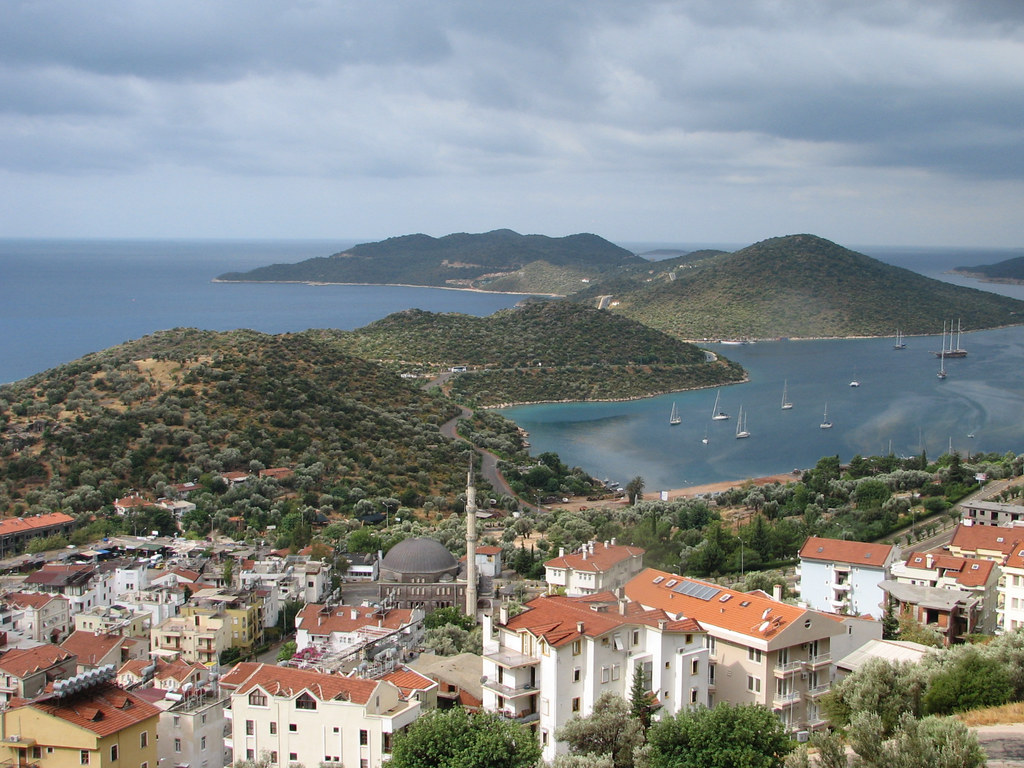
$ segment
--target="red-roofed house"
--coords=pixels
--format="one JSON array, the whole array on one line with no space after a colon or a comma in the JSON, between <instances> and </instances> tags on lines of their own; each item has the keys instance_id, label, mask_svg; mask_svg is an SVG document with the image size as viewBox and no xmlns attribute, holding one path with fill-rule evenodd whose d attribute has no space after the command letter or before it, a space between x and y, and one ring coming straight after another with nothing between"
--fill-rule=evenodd
<instances>
[{"instance_id":1,"label":"red-roofed house","mask_svg":"<svg viewBox=\"0 0 1024 768\"><path fill-rule=\"evenodd\" d=\"M273 764L299 763L310 766L326 763L340 765L380 768L390 756L393 735L413 722L421 712L421 702L403 699L399 686L383 680L376 681L325 673L244 662L236 665L221 681L222 688L230 693L232 737L229 741L234 760L253 760L268 752Z\"/></svg>"},{"instance_id":2,"label":"red-roofed house","mask_svg":"<svg viewBox=\"0 0 1024 768\"><path fill-rule=\"evenodd\" d=\"M109 665L117 669L125 662L131 659L149 657L149 642L145 639L83 631L75 631L60 646L78 657L78 671L82 672Z\"/></svg>"},{"instance_id":3,"label":"red-roofed house","mask_svg":"<svg viewBox=\"0 0 1024 768\"><path fill-rule=\"evenodd\" d=\"M966 593L971 597L977 598L977 621L976 630L986 634L995 634L997 623L998 586L1002 571L994 561L959 557L941 552L912 552L905 561L895 563L892 569L892 579L900 583L946 589Z\"/></svg>"},{"instance_id":4,"label":"red-roofed house","mask_svg":"<svg viewBox=\"0 0 1024 768\"><path fill-rule=\"evenodd\" d=\"M381 680L389 682L398 687L404 700L414 700L420 702L425 710L435 709L437 705L437 694L440 686L436 681L422 674L403 665L379 678Z\"/></svg>"},{"instance_id":5,"label":"red-roofed house","mask_svg":"<svg viewBox=\"0 0 1024 768\"><path fill-rule=\"evenodd\" d=\"M118 688L109 682L102 682L65 696L44 696L11 708L3 714L5 738L0 743L0 759L11 765L88 766L92 768L123 768L139 766L157 766L157 733L159 710L142 699ZM18 735L18 740L11 739L10 735Z\"/></svg>"},{"instance_id":6,"label":"red-roofed house","mask_svg":"<svg viewBox=\"0 0 1024 768\"><path fill-rule=\"evenodd\" d=\"M1015 551L1018 545L1024 545L1024 528L1007 528L991 526L967 525L960 523L955 530L949 546L950 554L965 557L971 557L1002 562L1005 557Z\"/></svg>"},{"instance_id":7,"label":"red-roofed house","mask_svg":"<svg viewBox=\"0 0 1024 768\"><path fill-rule=\"evenodd\" d=\"M647 608L660 609L675 617L691 617L707 630L710 656L709 683L709 706L721 701L737 704L760 704L772 709L790 730L800 730L822 727L826 723L818 702L829 691L833 639L846 633L841 617L833 617L775 600L760 592L746 593L652 569L647 569L625 586L626 598Z\"/></svg>"},{"instance_id":8,"label":"red-roofed house","mask_svg":"<svg viewBox=\"0 0 1024 768\"><path fill-rule=\"evenodd\" d=\"M67 599L60 596L42 593L13 592L3 598L10 612L10 626L8 630L20 634L22 638L32 644L57 642L67 636L70 630L70 605Z\"/></svg>"},{"instance_id":9,"label":"red-roofed house","mask_svg":"<svg viewBox=\"0 0 1024 768\"><path fill-rule=\"evenodd\" d=\"M497 578L501 576L502 568L502 552L501 547L490 545L481 545L476 547L476 557L477 571L479 576L492 578ZM466 562L466 554L460 558L460 562Z\"/></svg>"},{"instance_id":10,"label":"red-roofed house","mask_svg":"<svg viewBox=\"0 0 1024 768\"><path fill-rule=\"evenodd\" d=\"M310 648L321 654L353 653L371 643L378 643L386 638L390 641L381 647L388 646L388 650L413 648L422 645L424 611L420 609L386 609L340 605L332 609L316 603L309 603L295 616L297 655L301 656Z\"/></svg>"},{"instance_id":11,"label":"red-roofed house","mask_svg":"<svg viewBox=\"0 0 1024 768\"><path fill-rule=\"evenodd\" d=\"M888 576L896 554L893 546L838 539L808 537L800 551L800 592L802 600L813 610L846 614L867 615L880 619L885 611L885 595L880 585Z\"/></svg>"},{"instance_id":12,"label":"red-roofed house","mask_svg":"<svg viewBox=\"0 0 1024 768\"><path fill-rule=\"evenodd\" d=\"M0 701L10 702L13 697L30 699L42 693L48 683L75 675L77 670L77 658L70 652L56 645L46 644L27 649L13 649L0 656Z\"/></svg>"},{"instance_id":13,"label":"red-roofed house","mask_svg":"<svg viewBox=\"0 0 1024 768\"><path fill-rule=\"evenodd\" d=\"M529 601L522 612L511 618L502 617L497 627L497 640L491 640L490 617L484 617L483 707L530 726L538 735L546 761L566 749L555 741L555 730L575 716L589 716L597 699L605 692L614 692L628 699L635 674L643 674L646 688L654 692L667 714L709 704L708 653L703 627L691 618L669 614L659 608L648 608L616 598L612 592L578 597L544 596Z\"/></svg>"},{"instance_id":14,"label":"red-roofed house","mask_svg":"<svg viewBox=\"0 0 1024 768\"><path fill-rule=\"evenodd\" d=\"M644 550L637 547L618 545L613 541L590 542L582 547L579 552L566 555L562 549L557 557L545 562L546 579L550 594L562 588L567 596L580 596L618 589L643 569Z\"/></svg>"},{"instance_id":15,"label":"red-roofed house","mask_svg":"<svg viewBox=\"0 0 1024 768\"><path fill-rule=\"evenodd\" d=\"M49 513L40 515L19 518L15 517L0 519L0 555L5 557L18 550L31 539L41 537L47 537L58 534L70 534L74 526L74 518L64 513Z\"/></svg>"}]
</instances>

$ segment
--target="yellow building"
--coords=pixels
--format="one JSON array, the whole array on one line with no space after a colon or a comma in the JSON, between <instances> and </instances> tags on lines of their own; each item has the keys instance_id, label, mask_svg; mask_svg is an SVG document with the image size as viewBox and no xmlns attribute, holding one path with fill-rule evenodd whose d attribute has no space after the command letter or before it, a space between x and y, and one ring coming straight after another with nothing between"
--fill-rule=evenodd
<instances>
[{"instance_id":1,"label":"yellow building","mask_svg":"<svg viewBox=\"0 0 1024 768\"><path fill-rule=\"evenodd\" d=\"M77 690L69 686L65 695L47 694L10 709L0 711L0 761L9 766L52 768L157 768L157 733L159 710L142 699L113 685L109 675L101 676L101 682L83 682ZM81 675L71 681L81 680L87 675Z\"/></svg>"}]
</instances>

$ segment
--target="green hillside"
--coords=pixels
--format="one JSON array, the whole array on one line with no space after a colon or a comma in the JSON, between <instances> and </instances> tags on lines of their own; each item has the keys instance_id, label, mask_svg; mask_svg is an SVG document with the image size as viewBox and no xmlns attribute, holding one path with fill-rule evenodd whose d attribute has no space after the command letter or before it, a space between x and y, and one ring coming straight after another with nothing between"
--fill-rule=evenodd
<instances>
[{"instance_id":1,"label":"green hillside","mask_svg":"<svg viewBox=\"0 0 1024 768\"><path fill-rule=\"evenodd\" d=\"M1024 302L983 291L956 286L886 264L813 235L796 235L766 240L730 254L719 255L684 268L658 272L642 285L634 283L621 292L594 285L585 296L612 293L617 312L655 328L686 339L875 336L892 335L897 327L907 334L937 333L948 318L959 318L965 331L1024 323Z\"/></svg>"},{"instance_id":2,"label":"green hillside","mask_svg":"<svg viewBox=\"0 0 1024 768\"><path fill-rule=\"evenodd\" d=\"M1016 257L992 264L971 266L960 266L951 271L957 274L993 282L1024 283L1024 257Z\"/></svg>"},{"instance_id":3,"label":"green hillside","mask_svg":"<svg viewBox=\"0 0 1024 768\"><path fill-rule=\"evenodd\" d=\"M451 391L464 401L485 405L515 402L630 398L702 386L713 386L743 379L743 370L726 361L707 362L704 351L623 317L567 301L532 302L523 307L501 311L485 318L456 314L437 314L416 310L397 313L357 331L341 335L341 343L353 354L390 364L403 371L428 372L465 364L474 370L456 376Z\"/></svg>"},{"instance_id":4,"label":"green hillside","mask_svg":"<svg viewBox=\"0 0 1024 768\"><path fill-rule=\"evenodd\" d=\"M409 235L358 245L344 252L291 264L276 264L242 273L234 272L221 275L216 279L226 281L397 284L553 293L585 286L582 279L599 276L622 266L642 262L636 255L593 234L579 234L556 238L539 235L522 235L506 229L480 234L459 233L436 238L421 234ZM528 269L534 263L543 263L546 268L540 272Z\"/></svg>"}]
</instances>

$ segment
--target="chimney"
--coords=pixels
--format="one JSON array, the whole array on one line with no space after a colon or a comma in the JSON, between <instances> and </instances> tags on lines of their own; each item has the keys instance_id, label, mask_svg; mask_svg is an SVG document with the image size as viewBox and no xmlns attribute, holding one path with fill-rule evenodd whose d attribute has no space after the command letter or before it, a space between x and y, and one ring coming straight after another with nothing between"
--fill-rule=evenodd
<instances>
[{"instance_id":1,"label":"chimney","mask_svg":"<svg viewBox=\"0 0 1024 768\"><path fill-rule=\"evenodd\" d=\"M611 538L610 542L612 547L616 546L616 538L614 537L612 538Z\"/></svg>"},{"instance_id":2,"label":"chimney","mask_svg":"<svg viewBox=\"0 0 1024 768\"><path fill-rule=\"evenodd\" d=\"M781 602L782 600L782 592L783 588L781 584L774 584L773 587L773 600Z\"/></svg>"},{"instance_id":3,"label":"chimney","mask_svg":"<svg viewBox=\"0 0 1024 768\"><path fill-rule=\"evenodd\" d=\"M582 621L577 621L576 625L577 631L580 635L584 633L584 622Z\"/></svg>"},{"instance_id":4,"label":"chimney","mask_svg":"<svg viewBox=\"0 0 1024 768\"><path fill-rule=\"evenodd\" d=\"M353 608L351 611L351 619L356 621L359 617L359 612L357 608Z\"/></svg>"},{"instance_id":5,"label":"chimney","mask_svg":"<svg viewBox=\"0 0 1024 768\"><path fill-rule=\"evenodd\" d=\"M604 548L607 549L609 545L608 539L603 542L604 546Z\"/></svg>"},{"instance_id":6,"label":"chimney","mask_svg":"<svg viewBox=\"0 0 1024 768\"><path fill-rule=\"evenodd\" d=\"M502 625L506 625L508 621L508 607L507 603L502 603L499 608L499 623Z\"/></svg>"},{"instance_id":7,"label":"chimney","mask_svg":"<svg viewBox=\"0 0 1024 768\"><path fill-rule=\"evenodd\" d=\"M627 601L619 598L618 603L619 611L620 615L625 616L627 609Z\"/></svg>"},{"instance_id":8,"label":"chimney","mask_svg":"<svg viewBox=\"0 0 1024 768\"><path fill-rule=\"evenodd\" d=\"M584 547L582 554L582 556L583 560L587 560L588 556L588 551L586 547Z\"/></svg>"},{"instance_id":9,"label":"chimney","mask_svg":"<svg viewBox=\"0 0 1024 768\"><path fill-rule=\"evenodd\" d=\"M926 556L926 567L929 569L933 568L934 556L929 552Z\"/></svg>"},{"instance_id":10,"label":"chimney","mask_svg":"<svg viewBox=\"0 0 1024 768\"><path fill-rule=\"evenodd\" d=\"M659 619L658 622L658 626L659 630L663 631L666 629L668 621L664 619Z\"/></svg>"},{"instance_id":11,"label":"chimney","mask_svg":"<svg viewBox=\"0 0 1024 768\"><path fill-rule=\"evenodd\" d=\"M565 555L565 548L560 546L559 551L559 557L564 557Z\"/></svg>"}]
</instances>

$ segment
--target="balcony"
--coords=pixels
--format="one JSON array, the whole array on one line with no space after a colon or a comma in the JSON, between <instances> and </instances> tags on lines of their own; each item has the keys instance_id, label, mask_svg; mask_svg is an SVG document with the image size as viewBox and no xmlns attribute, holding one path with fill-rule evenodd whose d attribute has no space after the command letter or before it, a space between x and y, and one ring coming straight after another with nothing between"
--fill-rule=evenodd
<instances>
[{"instance_id":1,"label":"balcony","mask_svg":"<svg viewBox=\"0 0 1024 768\"><path fill-rule=\"evenodd\" d=\"M776 676L783 677L787 676L803 669L805 661L801 660L779 663L777 662L774 668L774 672Z\"/></svg>"},{"instance_id":2,"label":"balcony","mask_svg":"<svg viewBox=\"0 0 1024 768\"><path fill-rule=\"evenodd\" d=\"M540 659L520 653L508 650L503 650L495 653L486 653L485 658L500 666L510 669L534 665L539 665Z\"/></svg>"},{"instance_id":3,"label":"balcony","mask_svg":"<svg viewBox=\"0 0 1024 768\"><path fill-rule=\"evenodd\" d=\"M801 694L797 691L789 691L791 692L780 693L776 692L773 696L773 706L778 707L785 707L790 706L801 700Z\"/></svg>"},{"instance_id":4,"label":"balcony","mask_svg":"<svg viewBox=\"0 0 1024 768\"><path fill-rule=\"evenodd\" d=\"M809 662L808 662L812 668L817 668L831 663L831 652L824 652L810 657Z\"/></svg>"},{"instance_id":5,"label":"balcony","mask_svg":"<svg viewBox=\"0 0 1024 768\"><path fill-rule=\"evenodd\" d=\"M483 683L483 688L492 691L505 698L514 698L536 694L538 692L536 686L527 683L514 687L489 680Z\"/></svg>"},{"instance_id":6,"label":"balcony","mask_svg":"<svg viewBox=\"0 0 1024 768\"><path fill-rule=\"evenodd\" d=\"M830 684L825 683L823 684L816 685L808 689L807 694L814 701L830 691Z\"/></svg>"},{"instance_id":7,"label":"balcony","mask_svg":"<svg viewBox=\"0 0 1024 768\"><path fill-rule=\"evenodd\" d=\"M837 592L849 592L851 587L849 582L839 583L833 584L833 590Z\"/></svg>"},{"instance_id":8,"label":"balcony","mask_svg":"<svg viewBox=\"0 0 1024 768\"><path fill-rule=\"evenodd\" d=\"M513 710L500 710L497 714L506 719L525 724L539 720L539 712L533 712L526 710L517 713Z\"/></svg>"}]
</instances>

